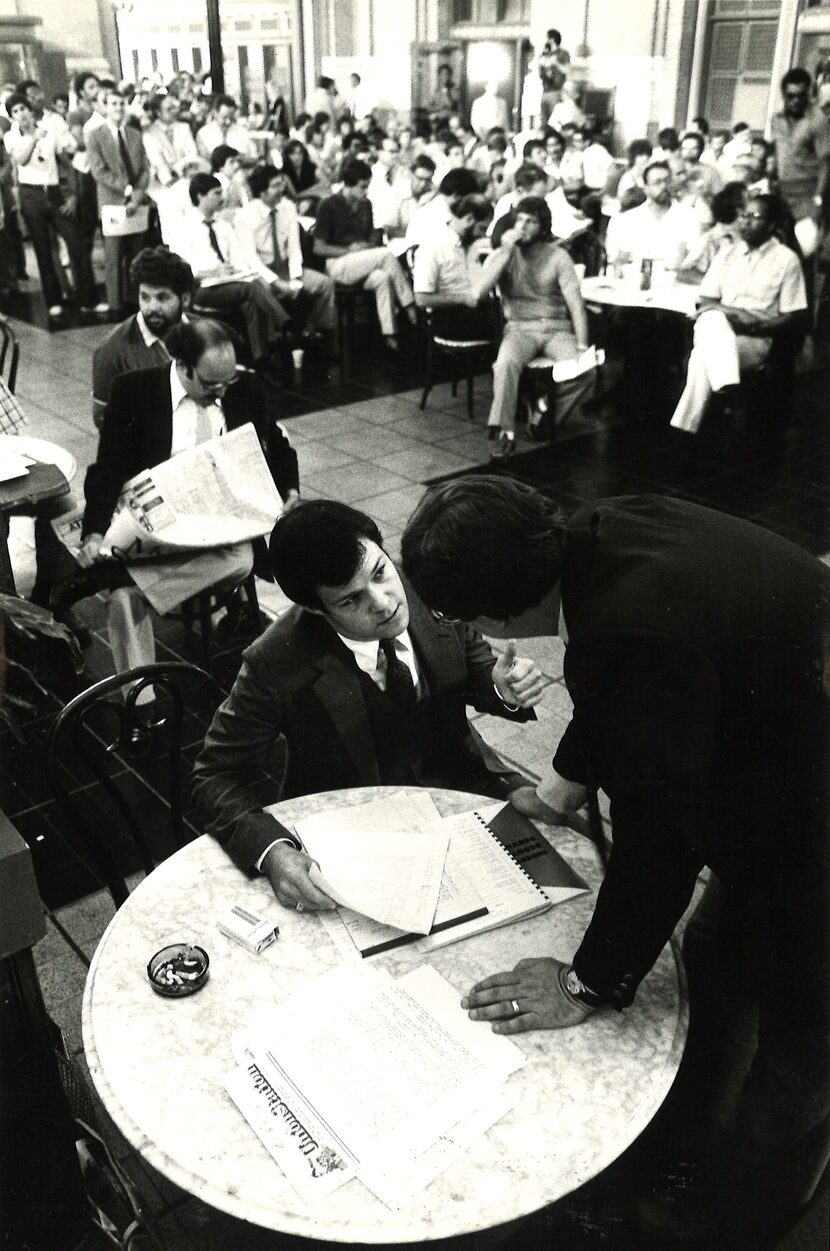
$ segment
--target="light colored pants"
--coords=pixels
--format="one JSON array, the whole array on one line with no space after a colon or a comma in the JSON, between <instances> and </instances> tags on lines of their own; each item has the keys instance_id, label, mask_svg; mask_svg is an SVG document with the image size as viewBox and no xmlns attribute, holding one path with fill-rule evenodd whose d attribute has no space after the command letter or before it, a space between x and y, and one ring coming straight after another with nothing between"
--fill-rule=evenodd
<instances>
[{"instance_id":1,"label":"light colored pants","mask_svg":"<svg viewBox=\"0 0 830 1251\"><path fill-rule=\"evenodd\" d=\"M308 329L319 329L333 331L337 324L333 279L312 269L302 268L302 289L297 297L301 309L306 315L306 325ZM276 275L286 281L289 277L287 264L280 263L268 266ZM291 309L293 301L287 301L287 309Z\"/></svg>"},{"instance_id":2,"label":"light colored pants","mask_svg":"<svg viewBox=\"0 0 830 1251\"><path fill-rule=\"evenodd\" d=\"M521 374L526 365L538 356L545 355L553 361L575 360L579 355L576 338L572 331L560 328L562 323L547 321L508 321L493 370L494 378L494 394L487 426L498 427L507 432L515 432L517 398ZM576 378L555 384L555 423L560 425L592 389L595 381L595 371L591 371Z\"/></svg>"},{"instance_id":3,"label":"light colored pants","mask_svg":"<svg viewBox=\"0 0 830 1251\"><path fill-rule=\"evenodd\" d=\"M154 663L156 654L153 621L154 611L167 611L209 587L224 586L231 588L245 580L254 564L251 543L245 542L212 549L204 553L164 563L164 573L154 584L151 592L156 608L150 602L138 585L119 588L110 592L108 616L109 639L116 673L122 673L138 666ZM132 567L131 574L138 581L143 581L154 572L159 572L163 566L147 562L146 568Z\"/></svg>"},{"instance_id":4,"label":"light colored pants","mask_svg":"<svg viewBox=\"0 0 830 1251\"><path fill-rule=\"evenodd\" d=\"M395 335L395 300L402 307L407 307L413 303L413 294L411 286L397 259L384 247L363 250L327 260L326 269L332 279L345 285L359 285L374 291L378 317L383 335Z\"/></svg>"},{"instance_id":5,"label":"light colored pants","mask_svg":"<svg viewBox=\"0 0 830 1251\"><path fill-rule=\"evenodd\" d=\"M695 323L693 348L689 358L686 384L671 421L671 426L690 432L697 432L711 394L739 383L741 374L761 367L767 358L771 348L771 339L736 335L724 314L719 309L709 309L701 314Z\"/></svg>"}]
</instances>

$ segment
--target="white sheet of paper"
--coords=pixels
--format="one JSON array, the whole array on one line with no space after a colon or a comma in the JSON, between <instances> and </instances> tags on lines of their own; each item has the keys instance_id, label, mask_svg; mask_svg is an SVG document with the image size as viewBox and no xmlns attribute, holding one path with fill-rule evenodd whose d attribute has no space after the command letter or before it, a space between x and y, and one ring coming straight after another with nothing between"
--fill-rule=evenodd
<instances>
[{"instance_id":1,"label":"white sheet of paper","mask_svg":"<svg viewBox=\"0 0 830 1251\"><path fill-rule=\"evenodd\" d=\"M340 904L375 920L408 932L427 934L433 925L450 835L439 829L405 835L392 827L382 831L366 830L344 834L339 831L319 829L304 837L305 850L319 863L309 873L311 880Z\"/></svg>"},{"instance_id":2,"label":"white sheet of paper","mask_svg":"<svg viewBox=\"0 0 830 1251\"><path fill-rule=\"evenodd\" d=\"M376 967L343 965L326 973L274 1010L267 1030L260 1023L249 1044L257 1065L264 1073L275 1072L277 1089L286 1082L302 1096L311 1117L326 1124L346 1157L355 1159L360 1176L364 1167L378 1174L401 1173L394 1161L416 1156L436 1143L452 1126L486 1106L506 1078L525 1063L525 1056L511 1041L470 1020L460 1007L460 993L433 969L423 965L397 982Z\"/></svg>"},{"instance_id":3,"label":"white sheet of paper","mask_svg":"<svg viewBox=\"0 0 830 1251\"><path fill-rule=\"evenodd\" d=\"M430 795L422 791L370 802L365 804L328 810L297 821L294 826L295 832L304 842L307 833L312 836L317 830L347 833L374 830L384 831L392 828L403 831L428 829L441 817Z\"/></svg>"}]
</instances>

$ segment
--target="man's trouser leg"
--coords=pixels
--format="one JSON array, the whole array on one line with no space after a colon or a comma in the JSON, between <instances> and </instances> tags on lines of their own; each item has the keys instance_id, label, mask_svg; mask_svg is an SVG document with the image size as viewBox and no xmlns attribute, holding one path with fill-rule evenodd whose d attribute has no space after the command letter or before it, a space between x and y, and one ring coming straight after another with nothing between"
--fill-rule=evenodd
<instances>
[{"instance_id":1,"label":"man's trouser leg","mask_svg":"<svg viewBox=\"0 0 830 1251\"><path fill-rule=\"evenodd\" d=\"M52 206L51 221L56 232L65 242L69 256L76 296L82 308L88 309L93 308L97 301L96 291L90 256L83 244L77 219L73 216L67 217L59 212L56 204Z\"/></svg>"},{"instance_id":2,"label":"man's trouser leg","mask_svg":"<svg viewBox=\"0 0 830 1251\"><path fill-rule=\"evenodd\" d=\"M382 332L385 336L395 334L393 287L393 276L387 268L387 258L394 260L386 248L369 248L327 260L327 271L332 279L345 285L361 285L374 291L378 317Z\"/></svg>"},{"instance_id":3,"label":"man's trouser leg","mask_svg":"<svg viewBox=\"0 0 830 1251\"><path fill-rule=\"evenodd\" d=\"M742 370L747 371L761 366L769 353L771 342L767 339L736 335L721 310L710 309L700 315L695 323L694 342L688 365L686 384L671 421L672 426L694 433L699 426L712 393L739 383Z\"/></svg>"},{"instance_id":4,"label":"man's trouser leg","mask_svg":"<svg viewBox=\"0 0 830 1251\"><path fill-rule=\"evenodd\" d=\"M333 280L330 277L310 269L303 269L302 279L303 287L299 297L308 303L307 326L311 329L330 331L336 330L337 320Z\"/></svg>"},{"instance_id":5,"label":"man's trouser leg","mask_svg":"<svg viewBox=\"0 0 830 1251\"><path fill-rule=\"evenodd\" d=\"M48 189L44 187L30 186L23 184L20 188L20 202L21 210L32 244L40 276L44 300L48 308L63 303L63 297L53 258L50 229L50 212L48 200Z\"/></svg>"},{"instance_id":6,"label":"man's trouser leg","mask_svg":"<svg viewBox=\"0 0 830 1251\"><path fill-rule=\"evenodd\" d=\"M257 361L267 354L269 344L288 317L283 308L264 282L257 281L252 283L230 282L197 290L198 304L221 311L228 309L238 310L245 323L248 341L253 359Z\"/></svg>"},{"instance_id":7,"label":"man's trouser leg","mask_svg":"<svg viewBox=\"0 0 830 1251\"><path fill-rule=\"evenodd\" d=\"M537 355L551 334L550 324L535 322L508 322L493 369L494 383L494 394L488 421L489 427L499 427L502 431L515 432L518 389L522 370Z\"/></svg>"}]
</instances>

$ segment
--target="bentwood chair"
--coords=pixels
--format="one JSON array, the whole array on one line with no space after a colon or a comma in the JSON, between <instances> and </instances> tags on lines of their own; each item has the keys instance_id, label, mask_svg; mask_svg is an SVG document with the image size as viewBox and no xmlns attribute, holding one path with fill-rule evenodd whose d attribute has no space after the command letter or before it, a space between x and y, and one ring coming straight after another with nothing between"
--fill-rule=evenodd
<instances>
[{"instance_id":1,"label":"bentwood chair","mask_svg":"<svg viewBox=\"0 0 830 1251\"><path fill-rule=\"evenodd\" d=\"M147 665L100 681L68 702L52 724L47 745L47 778L60 815L60 826L76 855L110 894L117 909L129 895L125 876L136 868L136 858L145 873L195 835L186 829L182 809L182 750L201 742L222 693L216 680L202 670L183 661ZM143 702L149 690L156 698Z\"/></svg>"},{"instance_id":2,"label":"bentwood chair","mask_svg":"<svg viewBox=\"0 0 830 1251\"><path fill-rule=\"evenodd\" d=\"M20 352L20 346L14 331L5 317L0 317L0 375L9 391L14 395Z\"/></svg>"}]
</instances>

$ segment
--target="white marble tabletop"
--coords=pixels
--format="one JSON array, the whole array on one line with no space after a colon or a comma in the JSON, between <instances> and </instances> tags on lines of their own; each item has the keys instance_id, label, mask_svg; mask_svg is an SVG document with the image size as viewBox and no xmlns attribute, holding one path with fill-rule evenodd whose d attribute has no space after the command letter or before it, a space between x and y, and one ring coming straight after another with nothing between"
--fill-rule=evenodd
<instances>
[{"instance_id":1,"label":"white marble tabletop","mask_svg":"<svg viewBox=\"0 0 830 1251\"><path fill-rule=\"evenodd\" d=\"M172 856L139 885L109 924L91 964L83 1003L83 1038L90 1071L100 1096L120 1130L150 1164L184 1190L238 1218L289 1234L345 1242L390 1243L435 1239L487 1229L531 1213L569 1193L608 1166L646 1127L669 1090L681 1057L688 1023L684 985L673 949L667 946L627 1012L600 1011L575 1029L514 1035L528 1062L508 1080L518 1096L514 1109L421 1194L417 1205L397 1213L387 1208L355 1179L313 1209L299 1198L224 1091L223 1076L232 1068L230 1038L248 1019L254 1005L281 1001L300 986L340 960L316 917L281 908L263 877L248 881L207 835ZM512 966L521 958L547 953L566 960L575 950L593 908L593 893L567 902L541 915L430 953L428 961L461 992L485 975ZM209 950L210 980L195 996L179 1000L158 997L144 974L149 957L166 942L195 941ZM250 956L217 931L215 917L238 901L265 913L280 926L280 939L258 957ZM335 806L361 804L390 791L369 787L284 801L280 813L287 821ZM596 885L598 872L593 846L567 829L540 827L579 873ZM382 956L381 963L398 977L425 958L409 947ZM442 815L475 807L475 798L458 792L432 791Z\"/></svg>"},{"instance_id":2,"label":"white marble tabletop","mask_svg":"<svg viewBox=\"0 0 830 1251\"><path fill-rule=\"evenodd\" d=\"M668 279L665 274L656 276L651 288L644 292L640 287L640 277L638 273L621 279L609 274L586 278L581 282L581 290L584 300L593 303L610 306L675 312L691 318L695 313L699 289L697 285L678 283Z\"/></svg>"}]
</instances>

